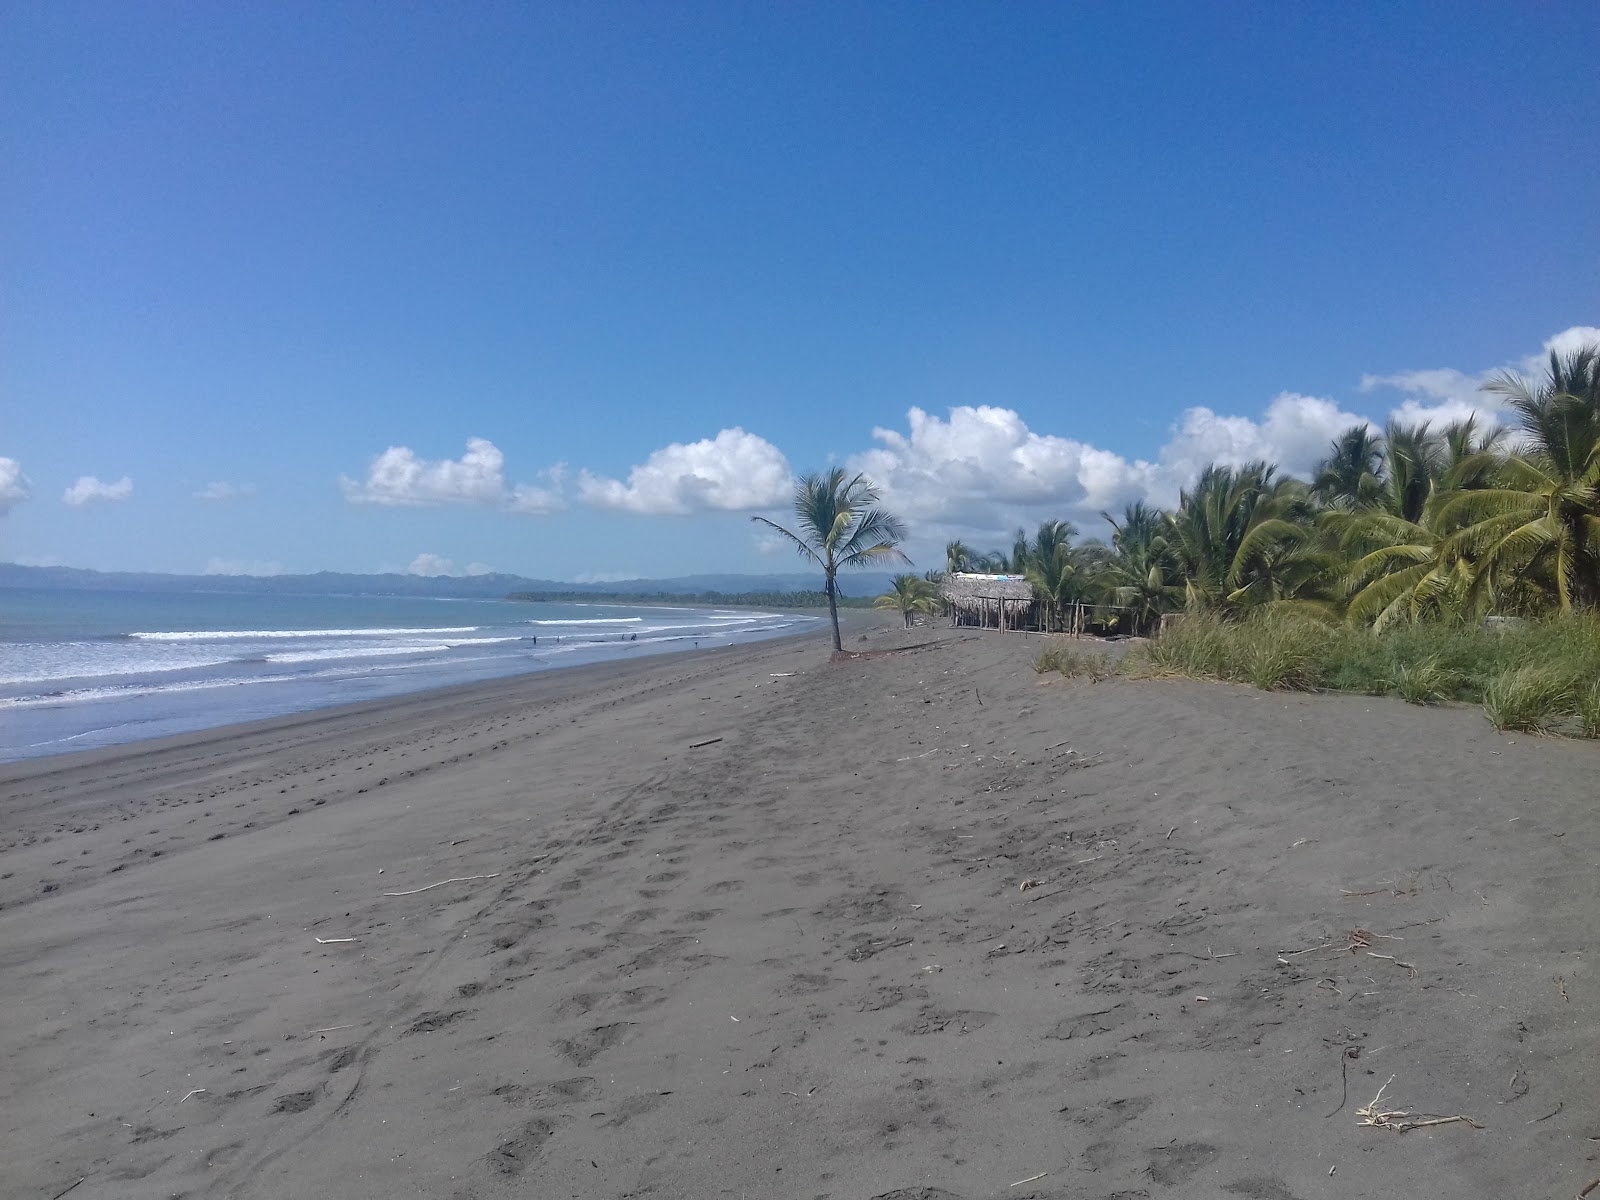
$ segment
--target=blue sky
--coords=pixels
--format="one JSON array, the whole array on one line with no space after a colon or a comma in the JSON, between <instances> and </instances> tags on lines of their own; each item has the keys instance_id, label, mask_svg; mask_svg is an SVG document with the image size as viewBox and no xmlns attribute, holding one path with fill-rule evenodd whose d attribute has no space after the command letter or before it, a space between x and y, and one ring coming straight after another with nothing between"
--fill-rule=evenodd
<instances>
[{"instance_id":1,"label":"blue sky","mask_svg":"<svg viewBox=\"0 0 1600 1200\"><path fill-rule=\"evenodd\" d=\"M988 546L1019 522L1064 515L1091 530L1098 510L1144 496L1168 503L1202 461L1268 454L1299 470L1350 420L1464 412L1482 373L1584 338L1600 323L1600 78L1587 66L1600 39L1600 5L1430 5L280 5L12 3L0 15L0 560L148 570L493 569L571 579L793 568L746 518L782 502L791 475L838 461L870 471L910 522L920 566L951 536Z\"/></svg>"}]
</instances>

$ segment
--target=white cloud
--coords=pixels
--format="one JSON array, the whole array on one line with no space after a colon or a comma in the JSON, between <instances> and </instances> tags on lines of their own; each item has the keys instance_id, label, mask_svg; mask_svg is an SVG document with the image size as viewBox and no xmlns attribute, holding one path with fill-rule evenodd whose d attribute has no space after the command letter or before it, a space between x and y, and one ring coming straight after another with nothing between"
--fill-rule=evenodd
<instances>
[{"instance_id":1,"label":"white cloud","mask_svg":"<svg viewBox=\"0 0 1600 1200\"><path fill-rule=\"evenodd\" d=\"M391 446L373 460L362 483L341 475L338 482L348 502L393 507L419 507L453 505L497 507L519 513L547 513L564 506L560 491L562 469L559 465L544 473L553 487L539 488L524 484L508 485L503 472L504 455L491 441L476 437L468 439L466 451L459 460L424 460L407 447Z\"/></svg>"},{"instance_id":2,"label":"white cloud","mask_svg":"<svg viewBox=\"0 0 1600 1200\"><path fill-rule=\"evenodd\" d=\"M4 515L14 506L30 498L31 494L31 485L17 461L7 457L0 457L0 515Z\"/></svg>"},{"instance_id":3,"label":"white cloud","mask_svg":"<svg viewBox=\"0 0 1600 1200\"><path fill-rule=\"evenodd\" d=\"M1546 363L1549 353L1554 352L1560 355L1567 355L1587 346L1600 345L1600 327L1588 326L1573 326L1547 340L1544 345L1544 353L1535 357L1535 368L1542 368Z\"/></svg>"},{"instance_id":4,"label":"white cloud","mask_svg":"<svg viewBox=\"0 0 1600 1200\"><path fill-rule=\"evenodd\" d=\"M241 576L273 576L285 574L284 566L280 562L212 557L207 562L202 573L206 575Z\"/></svg>"},{"instance_id":5,"label":"white cloud","mask_svg":"<svg viewBox=\"0 0 1600 1200\"><path fill-rule=\"evenodd\" d=\"M878 428L872 434L881 445L849 459L847 469L866 473L883 491L888 505L902 517L991 533L1042 516L1089 516L1143 494L1157 468L1143 461L1133 462L1075 439L1034 433L1014 410L985 405L955 407L945 420L914 407L908 413L908 433Z\"/></svg>"},{"instance_id":6,"label":"white cloud","mask_svg":"<svg viewBox=\"0 0 1600 1200\"><path fill-rule=\"evenodd\" d=\"M537 515L559 511L565 507L563 488L566 474L566 463L558 463L539 474L549 486L541 487L525 484L518 484L512 487L505 508L513 512Z\"/></svg>"},{"instance_id":7,"label":"white cloud","mask_svg":"<svg viewBox=\"0 0 1600 1200\"><path fill-rule=\"evenodd\" d=\"M133 493L132 479L126 476L112 483L103 482L94 476L82 476L63 493L62 502L70 506L79 507L98 502L119 502L127 500Z\"/></svg>"},{"instance_id":8,"label":"white cloud","mask_svg":"<svg viewBox=\"0 0 1600 1200\"><path fill-rule=\"evenodd\" d=\"M1541 352L1473 375L1454 368L1436 368L1406 371L1385 375L1364 375L1361 381L1362 392L1393 388L1406 397L1391 413L1395 419L1409 423L1427 422L1442 425L1476 415L1482 420L1500 423L1505 422L1506 410L1500 396L1482 391L1483 384L1500 371L1509 369L1535 379L1544 374L1550 353L1567 354L1586 345L1600 345L1600 328L1589 326L1573 326L1545 340Z\"/></svg>"},{"instance_id":9,"label":"white cloud","mask_svg":"<svg viewBox=\"0 0 1600 1200\"><path fill-rule=\"evenodd\" d=\"M1365 417L1342 410L1331 400L1286 392L1273 399L1260 422L1247 417L1220 415L1205 407L1186 409L1168 442L1160 449L1160 470L1150 477L1149 500L1169 506L1177 502L1179 489L1191 483L1206 466L1213 463L1236 467L1258 459L1277 465L1281 472L1305 477L1328 452L1331 444L1340 433L1354 425L1371 424Z\"/></svg>"},{"instance_id":10,"label":"white cloud","mask_svg":"<svg viewBox=\"0 0 1600 1200\"><path fill-rule=\"evenodd\" d=\"M407 572L413 575L430 577L439 576L453 576L457 574L453 561L449 558L425 552L418 555L408 566Z\"/></svg>"},{"instance_id":11,"label":"white cloud","mask_svg":"<svg viewBox=\"0 0 1600 1200\"><path fill-rule=\"evenodd\" d=\"M680 514L707 510L748 511L782 506L792 497L793 476L784 454L764 439L738 428L720 430L716 437L686 444L674 443L653 452L644 463L631 468L626 482L581 471L578 489L584 501L593 507L653 514Z\"/></svg>"},{"instance_id":12,"label":"white cloud","mask_svg":"<svg viewBox=\"0 0 1600 1200\"><path fill-rule=\"evenodd\" d=\"M215 502L222 502L253 495L256 489L253 483L235 485L227 482L213 481L193 493L193 498L204 501Z\"/></svg>"},{"instance_id":13,"label":"white cloud","mask_svg":"<svg viewBox=\"0 0 1600 1200\"><path fill-rule=\"evenodd\" d=\"M1099 514L1141 499L1169 507L1207 464L1239 465L1262 458L1291 473L1307 473L1340 431L1366 420L1325 399L1284 392L1271 403L1261 419L1221 415L1201 406L1184 412L1155 461L1133 460L1078 440L1032 431L1016 411L992 406L959 406L942 419L915 407L908 412L908 432L874 429L879 446L849 459L848 469L865 473L881 487L888 507L914 523L920 543L957 536L998 541L1018 526L1030 527L1047 518L1064 517L1088 531L1101 524Z\"/></svg>"},{"instance_id":14,"label":"white cloud","mask_svg":"<svg viewBox=\"0 0 1600 1200\"><path fill-rule=\"evenodd\" d=\"M464 574L468 576L477 576L488 575L496 573L494 568L490 565L479 562L472 562L465 569Z\"/></svg>"},{"instance_id":15,"label":"white cloud","mask_svg":"<svg viewBox=\"0 0 1600 1200\"><path fill-rule=\"evenodd\" d=\"M584 572L574 576L571 582L578 584L614 583L639 578L638 573L616 572Z\"/></svg>"}]
</instances>

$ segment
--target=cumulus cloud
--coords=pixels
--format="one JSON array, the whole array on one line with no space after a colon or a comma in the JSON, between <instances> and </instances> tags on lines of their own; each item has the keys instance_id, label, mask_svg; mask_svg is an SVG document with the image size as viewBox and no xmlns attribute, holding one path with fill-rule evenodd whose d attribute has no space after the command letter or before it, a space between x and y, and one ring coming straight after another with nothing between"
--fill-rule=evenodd
<instances>
[{"instance_id":1,"label":"cumulus cloud","mask_svg":"<svg viewBox=\"0 0 1600 1200\"><path fill-rule=\"evenodd\" d=\"M253 495L256 489L253 483L235 485L227 482L215 481L207 484L193 493L194 499L211 502L223 502Z\"/></svg>"},{"instance_id":2,"label":"cumulus cloud","mask_svg":"<svg viewBox=\"0 0 1600 1200\"><path fill-rule=\"evenodd\" d=\"M1205 466L1214 463L1236 466L1255 460L1268 460L1289 473L1306 474L1342 430L1368 421L1323 398L1284 392L1272 401L1260 419L1219 414L1202 406L1184 411L1154 461L1127 458L1075 439L1033 431L1015 410L991 406L958 406L943 419L912 407L905 432L880 428L872 432L879 446L850 458L846 466L875 480L892 510L921 526L921 536L999 538L1018 526L1030 526L1047 518L1066 517L1088 530L1100 524L1100 512L1116 512L1131 501L1146 500L1170 508Z\"/></svg>"},{"instance_id":3,"label":"cumulus cloud","mask_svg":"<svg viewBox=\"0 0 1600 1200\"><path fill-rule=\"evenodd\" d=\"M407 572L413 575L430 577L439 576L453 576L457 574L454 564L450 558L424 552L418 555L408 566Z\"/></svg>"},{"instance_id":4,"label":"cumulus cloud","mask_svg":"<svg viewBox=\"0 0 1600 1200\"><path fill-rule=\"evenodd\" d=\"M547 486L542 487L526 484L518 484L512 487L506 502L506 508L513 512L537 515L559 511L565 507L563 488L567 469L564 463L558 463L540 473Z\"/></svg>"},{"instance_id":5,"label":"cumulus cloud","mask_svg":"<svg viewBox=\"0 0 1600 1200\"><path fill-rule=\"evenodd\" d=\"M4 515L14 506L30 498L31 494L31 485L17 461L7 457L0 457L0 515Z\"/></svg>"},{"instance_id":6,"label":"cumulus cloud","mask_svg":"<svg viewBox=\"0 0 1600 1200\"><path fill-rule=\"evenodd\" d=\"M998 530L1036 510L1059 515L1099 511L1142 493L1154 468L1149 463L1129 461L1075 439L1033 432L1014 410L986 405L954 407L944 420L913 406L907 414L908 432L877 428L872 433L879 445L848 460L847 469L864 472L879 485L891 507L903 517L974 529Z\"/></svg>"},{"instance_id":7,"label":"cumulus cloud","mask_svg":"<svg viewBox=\"0 0 1600 1200\"><path fill-rule=\"evenodd\" d=\"M282 563L275 561L249 560L217 557L211 557L203 568L203 575L239 576L274 576L284 574L285 570Z\"/></svg>"},{"instance_id":8,"label":"cumulus cloud","mask_svg":"<svg viewBox=\"0 0 1600 1200\"><path fill-rule=\"evenodd\" d=\"M1160 469L1149 474L1147 499L1165 505L1176 504L1179 490L1192 482L1207 465L1214 463L1235 467L1260 459L1277 465L1281 471L1305 477L1328 452L1333 439L1351 426L1372 424L1367 418L1341 409L1332 400L1286 392L1273 399L1260 421L1246 417L1220 415L1205 407L1187 409L1172 431L1170 439L1160 450Z\"/></svg>"},{"instance_id":9,"label":"cumulus cloud","mask_svg":"<svg viewBox=\"0 0 1600 1200\"><path fill-rule=\"evenodd\" d=\"M1588 345L1600 345L1600 328L1589 326L1573 326L1547 339L1539 353L1475 374L1470 374L1454 368L1435 368L1405 371L1391 374L1362 376L1361 387L1362 392L1390 389L1400 392L1405 398L1391 413L1395 419L1410 423L1427 421L1436 424L1445 424L1476 415L1480 420L1504 423L1506 410L1500 396L1482 391L1483 386L1494 374L1508 369L1536 379L1545 372L1551 352L1564 355Z\"/></svg>"},{"instance_id":10,"label":"cumulus cloud","mask_svg":"<svg viewBox=\"0 0 1600 1200\"><path fill-rule=\"evenodd\" d=\"M454 505L496 507L519 513L547 513L563 507L560 486L563 471L560 465L544 473L551 486L546 489L525 484L509 485L504 477L504 455L489 439L470 438L461 459L425 460L407 447L392 445L370 463L366 479L359 482L341 474L339 484L348 502L390 507L424 507Z\"/></svg>"},{"instance_id":11,"label":"cumulus cloud","mask_svg":"<svg viewBox=\"0 0 1600 1200\"><path fill-rule=\"evenodd\" d=\"M479 562L471 562L465 569L464 574L470 577L494 574L495 570L492 566Z\"/></svg>"},{"instance_id":12,"label":"cumulus cloud","mask_svg":"<svg viewBox=\"0 0 1600 1200\"><path fill-rule=\"evenodd\" d=\"M621 582L638 578L638 573L596 571L578 573L570 581L577 584L596 584Z\"/></svg>"},{"instance_id":13,"label":"cumulus cloud","mask_svg":"<svg viewBox=\"0 0 1600 1200\"><path fill-rule=\"evenodd\" d=\"M73 507L80 507L99 502L119 502L127 500L133 494L133 483L130 477L124 476L115 482L107 483L94 476L83 476L67 489L62 496L62 502Z\"/></svg>"},{"instance_id":14,"label":"cumulus cloud","mask_svg":"<svg viewBox=\"0 0 1600 1200\"><path fill-rule=\"evenodd\" d=\"M681 514L708 510L747 511L783 506L790 498L794 479L785 455L765 439L736 427L722 430L713 438L686 444L674 443L653 452L644 463L631 468L626 482L581 471L578 490L586 503L599 508L655 514Z\"/></svg>"}]
</instances>

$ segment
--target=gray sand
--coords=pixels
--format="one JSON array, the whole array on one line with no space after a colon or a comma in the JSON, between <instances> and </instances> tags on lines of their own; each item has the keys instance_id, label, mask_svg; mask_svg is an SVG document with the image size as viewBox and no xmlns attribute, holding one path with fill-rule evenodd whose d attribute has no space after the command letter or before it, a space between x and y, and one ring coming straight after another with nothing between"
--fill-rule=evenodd
<instances>
[{"instance_id":1,"label":"gray sand","mask_svg":"<svg viewBox=\"0 0 1600 1200\"><path fill-rule=\"evenodd\" d=\"M872 649L938 638L934 647L834 664L817 638L514 681L0 769L0 1197L108 1197L770 1197L919 1200L1070 1198L1570 1197L1599 1174L1596 747L1493 732L1476 711L1187 683L1042 679L1028 668L1038 640L937 629L907 635L860 616ZM1475 1119L1402 1133L1359 1126L1357 1112L1389 1077L1393 1107ZM455 876L488 876L393 897Z\"/></svg>"}]
</instances>

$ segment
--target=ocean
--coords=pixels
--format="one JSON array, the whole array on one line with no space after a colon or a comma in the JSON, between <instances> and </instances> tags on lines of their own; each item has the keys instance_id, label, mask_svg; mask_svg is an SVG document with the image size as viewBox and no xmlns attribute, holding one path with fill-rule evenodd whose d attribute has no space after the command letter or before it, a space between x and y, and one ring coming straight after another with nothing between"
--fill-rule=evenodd
<instances>
[{"instance_id":1,"label":"ocean","mask_svg":"<svg viewBox=\"0 0 1600 1200\"><path fill-rule=\"evenodd\" d=\"M485 679L657 653L722 647L818 627L819 617L749 610L351 595L309 596L0 588L0 762L110 745Z\"/></svg>"}]
</instances>

